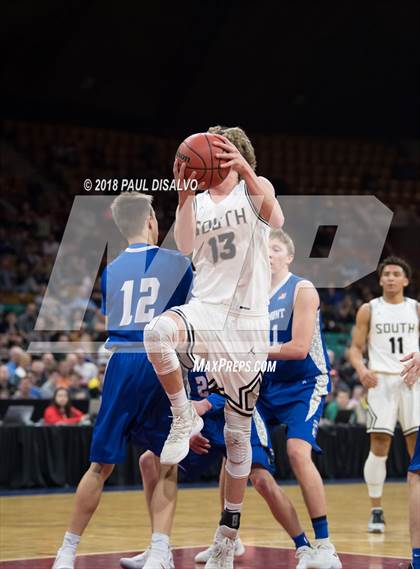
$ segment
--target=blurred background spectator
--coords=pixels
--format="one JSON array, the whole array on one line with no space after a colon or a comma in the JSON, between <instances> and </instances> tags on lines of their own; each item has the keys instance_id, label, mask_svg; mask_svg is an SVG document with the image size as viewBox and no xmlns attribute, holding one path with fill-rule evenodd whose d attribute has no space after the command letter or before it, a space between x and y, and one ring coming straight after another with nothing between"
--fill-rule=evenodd
<instances>
[{"instance_id":1,"label":"blurred background spectator","mask_svg":"<svg viewBox=\"0 0 420 569\"><path fill-rule=\"evenodd\" d=\"M68 389L58 388L55 392L50 406L45 409L44 416L44 423L47 425L72 425L87 421L89 417L71 405L71 401Z\"/></svg>"}]
</instances>

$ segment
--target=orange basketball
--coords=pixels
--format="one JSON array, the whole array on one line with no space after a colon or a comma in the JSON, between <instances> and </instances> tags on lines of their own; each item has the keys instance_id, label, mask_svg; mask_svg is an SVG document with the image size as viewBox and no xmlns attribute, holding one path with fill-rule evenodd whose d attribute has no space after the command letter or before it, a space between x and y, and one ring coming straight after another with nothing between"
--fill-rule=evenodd
<instances>
[{"instance_id":1,"label":"orange basketball","mask_svg":"<svg viewBox=\"0 0 420 569\"><path fill-rule=\"evenodd\" d=\"M217 135L210 133L198 133L190 136L181 143L176 153L176 160L181 163L186 162L185 175L185 180L189 178L193 171L196 171L196 179L198 184L205 183L204 189L213 188L219 185L226 178L230 171L230 168L220 168L223 161L216 157L215 154L224 151L220 148L213 146L213 142L220 139Z\"/></svg>"}]
</instances>

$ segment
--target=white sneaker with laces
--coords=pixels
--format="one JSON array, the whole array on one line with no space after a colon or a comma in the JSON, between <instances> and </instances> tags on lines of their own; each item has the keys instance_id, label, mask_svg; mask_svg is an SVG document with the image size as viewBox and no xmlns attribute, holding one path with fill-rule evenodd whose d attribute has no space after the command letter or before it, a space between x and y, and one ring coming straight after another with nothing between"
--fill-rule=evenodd
<instances>
[{"instance_id":1,"label":"white sneaker with laces","mask_svg":"<svg viewBox=\"0 0 420 569\"><path fill-rule=\"evenodd\" d=\"M150 553L150 548L147 548L144 552L133 557L129 558L120 558L120 565L122 569L143 569L144 566Z\"/></svg>"},{"instance_id":2,"label":"white sneaker with laces","mask_svg":"<svg viewBox=\"0 0 420 569\"><path fill-rule=\"evenodd\" d=\"M143 569L175 569L172 553L169 549L166 556L162 557L162 555L157 553L151 549L148 557L146 562L143 567Z\"/></svg>"},{"instance_id":3,"label":"white sneaker with laces","mask_svg":"<svg viewBox=\"0 0 420 569\"><path fill-rule=\"evenodd\" d=\"M235 539L231 539L228 537L224 537L222 541L213 545L211 555L207 562L206 561L205 569L233 569L233 565L235 545Z\"/></svg>"},{"instance_id":4,"label":"white sneaker with laces","mask_svg":"<svg viewBox=\"0 0 420 569\"><path fill-rule=\"evenodd\" d=\"M214 546L217 542L216 538L214 542L210 547L203 551L197 554L194 559L195 563L206 563L210 559ZM243 543L239 537L235 539L234 558L243 556L245 552L245 547Z\"/></svg>"},{"instance_id":5,"label":"white sneaker with laces","mask_svg":"<svg viewBox=\"0 0 420 569\"><path fill-rule=\"evenodd\" d=\"M296 551L296 556L297 562L296 569L307 569L312 566L310 564L314 557L314 549L309 546L300 546Z\"/></svg>"},{"instance_id":6,"label":"white sneaker with laces","mask_svg":"<svg viewBox=\"0 0 420 569\"><path fill-rule=\"evenodd\" d=\"M57 553L56 558L52 567L52 569L74 569L76 555L75 551L67 549L60 548Z\"/></svg>"},{"instance_id":7,"label":"white sneaker with laces","mask_svg":"<svg viewBox=\"0 0 420 569\"><path fill-rule=\"evenodd\" d=\"M187 455L189 451L189 440L191 436L199 433L202 429L204 425L202 418L197 413L190 400L178 414L172 406L173 420L171 428L161 453L160 462L167 465L175 465L182 461Z\"/></svg>"},{"instance_id":8,"label":"white sneaker with laces","mask_svg":"<svg viewBox=\"0 0 420 569\"><path fill-rule=\"evenodd\" d=\"M326 542L316 543L315 541L314 548L314 552L312 561L307 565L308 569L342 569L342 564L338 556L334 546L330 541L324 541Z\"/></svg>"}]
</instances>

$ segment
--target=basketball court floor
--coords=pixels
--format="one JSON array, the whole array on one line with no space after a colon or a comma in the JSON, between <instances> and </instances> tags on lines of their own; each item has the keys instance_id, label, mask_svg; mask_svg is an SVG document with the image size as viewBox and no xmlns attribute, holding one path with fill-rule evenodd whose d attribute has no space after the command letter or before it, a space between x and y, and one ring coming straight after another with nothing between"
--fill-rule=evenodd
<instances>
[{"instance_id":1,"label":"basketball court floor","mask_svg":"<svg viewBox=\"0 0 420 569\"><path fill-rule=\"evenodd\" d=\"M346 569L397 569L401 566L406 569L410 552L408 529L408 493L406 483L386 483L385 489L384 508L387 525L385 535L372 535L367 533L367 521L370 509L364 485L359 483L331 484L326 486L331 535ZM51 569L54 555L61 542L72 503L73 494L53 494L6 496L0 499L0 569ZM119 557L133 555L147 547L150 535L148 515L142 491L105 491L101 504L81 542L76 569L106 569L119 568ZM241 527L241 536L247 547L246 554L234 564L239 569L286 569L295 567L294 552L291 541L286 534L275 522L265 503L253 488L248 487ZM218 492L216 487L180 488L172 541L176 569L189 569L201 566L193 564L194 555L210 543L220 515ZM298 487L294 485L285 485L284 489L294 503L308 537L312 537L311 527Z\"/></svg>"}]
</instances>

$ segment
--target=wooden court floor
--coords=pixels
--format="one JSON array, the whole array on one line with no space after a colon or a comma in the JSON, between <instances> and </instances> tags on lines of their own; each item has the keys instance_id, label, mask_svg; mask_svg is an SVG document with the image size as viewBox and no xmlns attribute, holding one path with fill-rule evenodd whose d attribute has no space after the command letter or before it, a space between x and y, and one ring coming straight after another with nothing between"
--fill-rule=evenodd
<instances>
[{"instance_id":1,"label":"wooden court floor","mask_svg":"<svg viewBox=\"0 0 420 569\"><path fill-rule=\"evenodd\" d=\"M331 537L339 552L390 557L408 558L410 554L408 531L408 491L405 483L387 483L385 488L384 509L387 527L385 536L367 534L367 521L370 509L364 484L346 484L328 485L326 489L328 502ZM37 558L54 555L62 540L73 498L72 494L49 494L2 497L0 501L0 560ZM81 542L79 553L93 553L143 550L148 544L150 535L149 522L143 492L135 491L105 492L101 504ZM204 546L211 542L219 516L218 488L180 489L172 539L172 546ZM253 488L248 488L242 519L241 536L246 544L290 548L293 544L284 531L277 524L263 501ZM293 501L309 539L313 536L298 486L283 486L285 491Z\"/></svg>"}]
</instances>

